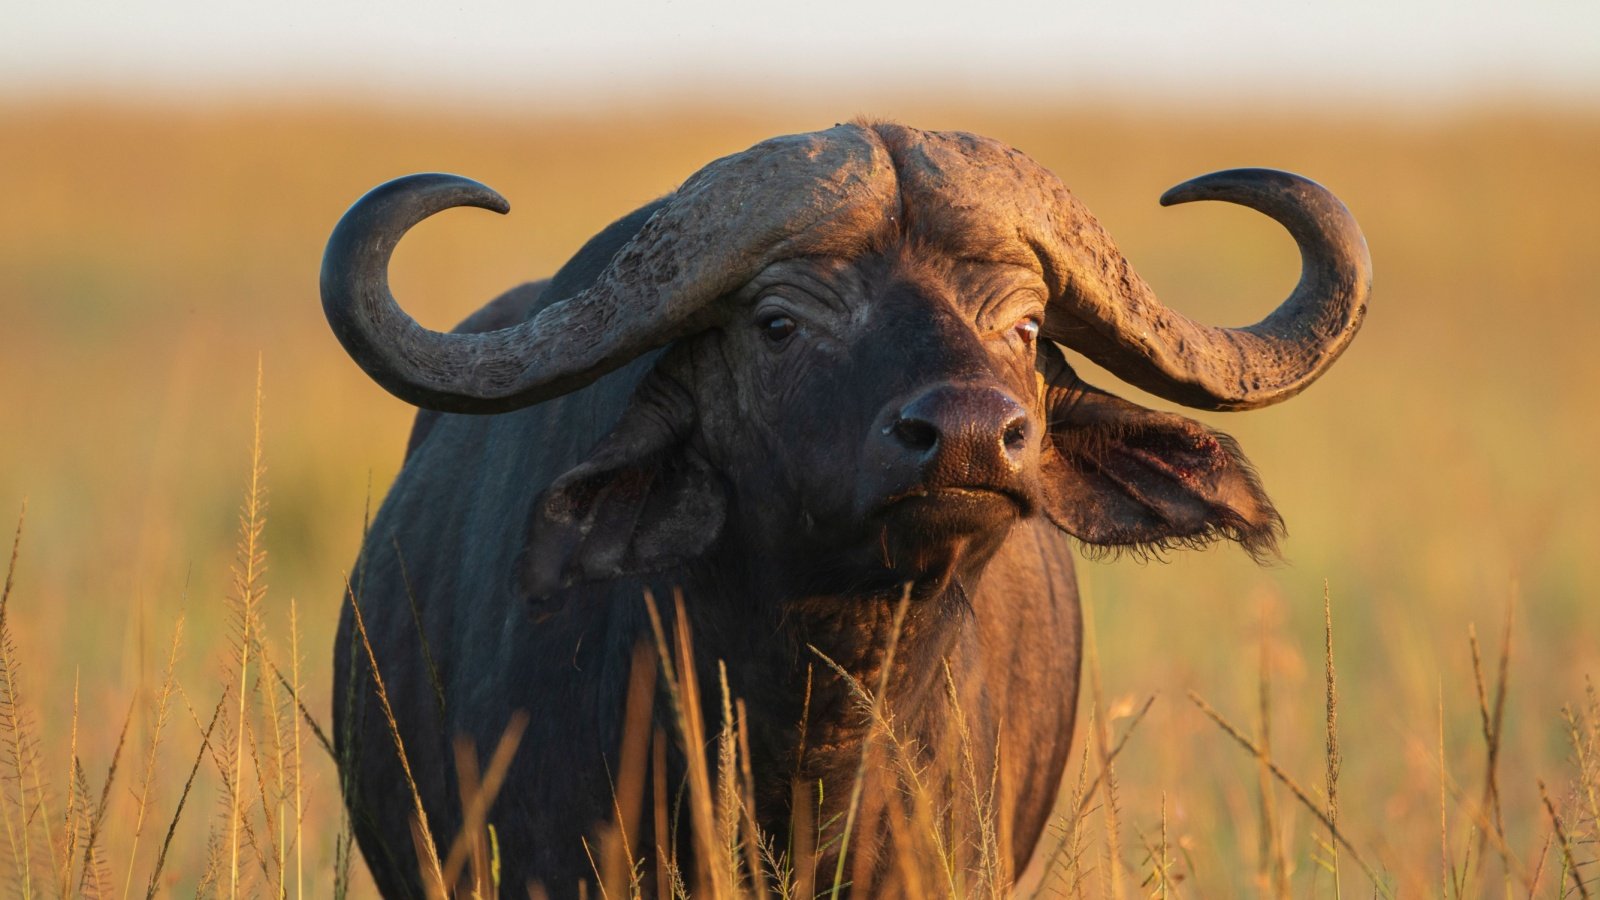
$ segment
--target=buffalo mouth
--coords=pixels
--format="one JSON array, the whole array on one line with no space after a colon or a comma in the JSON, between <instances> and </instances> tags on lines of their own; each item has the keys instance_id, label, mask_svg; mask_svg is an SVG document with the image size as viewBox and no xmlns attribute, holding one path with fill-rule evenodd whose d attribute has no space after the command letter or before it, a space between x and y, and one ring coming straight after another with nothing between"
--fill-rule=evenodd
<instances>
[{"instance_id":1,"label":"buffalo mouth","mask_svg":"<svg viewBox=\"0 0 1600 900\"><path fill-rule=\"evenodd\" d=\"M911 583L917 595L941 591L965 569L979 566L991 556L1010 531L1012 524L1027 515L1031 504L1015 493L991 487L956 486L952 487L920 487L896 494L880 505L872 517L877 539L876 554L886 574L898 583Z\"/></svg>"},{"instance_id":2,"label":"buffalo mouth","mask_svg":"<svg viewBox=\"0 0 1600 900\"><path fill-rule=\"evenodd\" d=\"M1028 514L1031 505L1025 498L1005 489L983 486L946 486L942 487L918 487L893 495L880 506L874 517L891 527L901 526L933 536L948 534L955 535L986 531Z\"/></svg>"}]
</instances>

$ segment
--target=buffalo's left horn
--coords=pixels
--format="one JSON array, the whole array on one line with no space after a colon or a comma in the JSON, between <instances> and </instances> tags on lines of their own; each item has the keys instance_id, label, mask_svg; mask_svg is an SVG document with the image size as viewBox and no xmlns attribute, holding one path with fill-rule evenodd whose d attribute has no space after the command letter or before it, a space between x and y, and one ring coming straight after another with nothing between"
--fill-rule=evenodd
<instances>
[{"instance_id":1,"label":"buffalo's left horn","mask_svg":"<svg viewBox=\"0 0 1600 900\"><path fill-rule=\"evenodd\" d=\"M841 126L824 132L776 138L708 165L690 178L619 253L590 288L545 308L519 325L480 334L445 334L422 327L399 307L388 287L387 266L394 247L407 230L431 214L459 205L507 211L501 196L473 180L442 174L413 175L381 185L356 202L336 226L323 257L321 288L325 314L347 351L375 381L404 400L430 409L462 413L498 413L526 406L578 389L644 353L717 322L730 312L716 305L764 267L780 259L820 252L844 252L838 234L866 234L898 206L893 167L881 145L857 126Z\"/></svg>"},{"instance_id":2,"label":"buffalo's left horn","mask_svg":"<svg viewBox=\"0 0 1600 900\"><path fill-rule=\"evenodd\" d=\"M1371 261L1363 235L1352 214L1330 191L1299 175L1268 169L1233 169L1200 177L1171 188L1161 199L1163 206L1208 199L1237 203L1261 211L1285 226L1298 244L1302 258L1301 278L1288 299L1262 321L1240 329L1203 325L1163 305L1086 211L1063 189L1057 197L1055 252L1064 264L1067 288L1046 317L1045 335L1086 355L1120 378L1151 393L1194 408L1240 410L1263 407L1296 395L1320 376L1345 349L1363 322L1371 280Z\"/></svg>"}]
</instances>

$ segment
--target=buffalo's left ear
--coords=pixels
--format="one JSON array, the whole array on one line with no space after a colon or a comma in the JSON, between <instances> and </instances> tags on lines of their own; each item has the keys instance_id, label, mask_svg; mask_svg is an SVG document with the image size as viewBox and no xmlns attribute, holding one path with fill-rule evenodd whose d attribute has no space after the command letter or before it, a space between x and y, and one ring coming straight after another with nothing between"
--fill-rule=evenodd
<instances>
[{"instance_id":1,"label":"buffalo's left ear","mask_svg":"<svg viewBox=\"0 0 1600 900\"><path fill-rule=\"evenodd\" d=\"M705 551L720 535L727 507L721 479L689 445L688 435L693 433L695 407L685 391L658 369L648 374L615 427L594 449L589 459L559 476L534 504L522 566L523 589L537 601L575 583L606 580L667 570Z\"/></svg>"},{"instance_id":2,"label":"buffalo's left ear","mask_svg":"<svg viewBox=\"0 0 1600 900\"><path fill-rule=\"evenodd\" d=\"M1149 410L1100 390L1078 379L1057 352L1044 361L1049 438L1043 461L1044 513L1059 527L1090 545L1155 551L1172 546L1199 546L1222 538L1237 542L1257 560L1275 555L1284 524L1234 440L1182 416Z\"/></svg>"}]
</instances>

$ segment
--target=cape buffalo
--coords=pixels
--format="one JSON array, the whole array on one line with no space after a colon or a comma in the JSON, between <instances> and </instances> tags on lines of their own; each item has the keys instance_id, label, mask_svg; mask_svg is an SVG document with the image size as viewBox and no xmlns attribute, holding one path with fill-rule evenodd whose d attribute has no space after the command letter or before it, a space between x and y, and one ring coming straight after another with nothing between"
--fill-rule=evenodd
<instances>
[{"instance_id":1,"label":"cape buffalo","mask_svg":"<svg viewBox=\"0 0 1600 900\"><path fill-rule=\"evenodd\" d=\"M431 173L385 183L355 203L331 234L320 278L326 315L347 352L383 388L421 408L405 465L372 524L351 582L440 854L463 821L450 742L459 735L489 749L518 709L531 719L492 813L507 892L535 881L564 897L595 876L585 844L611 816L632 650L652 634L642 594L682 595L702 684L715 685L721 660L733 695L745 700L759 823L781 841L791 822L790 778L818 786L824 823L847 805L867 724L838 677L810 674L821 653L874 685L901 597L910 596L885 699L912 747L945 747L951 728L966 728L981 773L995 769L1016 870L1024 866L1043 828L1069 753L1078 684L1081 632L1071 544L1149 551L1230 539L1255 556L1272 554L1283 524L1233 439L1179 415L1148 410L1082 382L1062 354L1068 347L1140 389L1195 409L1248 411L1301 392L1335 361L1361 326L1371 265L1357 222L1329 191L1297 175L1253 168L1213 173L1169 190L1163 205L1211 198L1249 206L1279 221L1297 241L1304 265L1294 293L1263 321L1243 329L1206 326L1163 306L1091 215L1054 175L1016 150L982 137L860 122L766 141L703 167L675 192L624 217L589 241L553 278L507 292L447 335L420 327L393 300L385 271L395 243L420 220L452 206L509 209L496 192L465 178ZM362 851L386 896L423 894L410 790L347 602L336 643L334 719L347 802ZM861 810L857 845L880 854L893 840L883 806ZM957 761L928 752L927 784L955 783ZM895 893L894 867L879 864L859 893ZM676 750L665 769L674 795L685 771ZM635 848L657 846L647 820Z\"/></svg>"}]
</instances>

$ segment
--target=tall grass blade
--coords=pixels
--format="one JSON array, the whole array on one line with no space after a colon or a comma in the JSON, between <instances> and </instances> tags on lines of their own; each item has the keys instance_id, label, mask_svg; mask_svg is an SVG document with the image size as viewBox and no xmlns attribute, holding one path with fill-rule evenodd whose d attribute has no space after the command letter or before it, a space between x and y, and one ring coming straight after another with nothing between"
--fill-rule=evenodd
<instances>
[{"instance_id":1,"label":"tall grass blade","mask_svg":"<svg viewBox=\"0 0 1600 900\"><path fill-rule=\"evenodd\" d=\"M1581 870L1574 854L1572 844L1560 816L1550 798L1543 779L1538 779L1537 784L1541 800L1552 824L1556 838L1561 848L1565 870L1571 877L1574 887L1582 898L1586 900L1591 896L1581 874Z\"/></svg>"},{"instance_id":2,"label":"tall grass blade","mask_svg":"<svg viewBox=\"0 0 1600 900\"><path fill-rule=\"evenodd\" d=\"M471 793L465 800L461 832L454 840L443 869L443 883L448 886L456 886L469 856L475 859L474 871L478 885L486 887L491 879L488 864L487 845L479 839L486 827L488 814L498 795L529 722L527 713L518 709L512 715L491 756L489 765Z\"/></svg>"},{"instance_id":3,"label":"tall grass blade","mask_svg":"<svg viewBox=\"0 0 1600 900\"><path fill-rule=\"evenodd\" d=\"M303 857L304 844L303 825L304 820L303 791L304 773L302 756L300 720L291 716L293 735L293 765L295 832L295 897L303 897L304 876ZM288 694L304 713L304 708L299 701L301 687L299 638L300 634L296 602L291 596L290 605L291 673L294 683Z\"/></svg>"},{"instance_id":4,"label":"tall grass blade","mask_svg":"<svg viewBox=\"0 0 1600 900\"><path fill-rule=\"evenodd\" d=\"M230 604L237 631L235 653L238 660L238 670L233 679L237 698L237 715L231 751L232 774L229 813L229 898L237 898L239 890L239 855L240 831L245 811L241 808L243 772L244 743L249 725L247 721L249 667L253 648L257 642L257 605L265 589L261 582L265 567L265 552L260 544L265 522L265 495L261 424L263 375L262 359L258 356L253 423L250 472L245 500L241 510L239 526L238 560L234 570L234 591Z\"/></svg>"},{"instance_id":5,"label":"tall grass blade","mask_svg":"<svg viewBox=\"0 0 1600 900\"><path fill-rule=\"evenodd\" d=\"M857 817L859 813L874 741L864 740L847 808L846 818L840 842L830 895L831 900L837 900L844 886L845 867ZM911 585L907 585L896 609L891 630L880 669L880 680L875 693L863 698L867 702L869 716L875 720L883 714L879 706L885 697L894 657L911 596ZM854 685L859 695L860 687L844 669L812 646L811 650L848 682Z\"/></svg>"},{"instance_id":6,"label":"tall grass blade","mask_svg":"<svg viewBox=\"0 0 1600 900\"><path fill-rule=\"evenodd\" d=\"M94 811L88 823L88 834L84 849L79 889L80 893L88 893L90 878L94 879L94 896L105 896L104 882L110 876L99 850L100 841L118 765L137 704L138 698L136 693L130 703L122 725Z\"/></svg>"},{"instance_id":7,"label":"tall grass blade","mask_svg":"<svg viewBox=\"0 0 1600 900\"><path fill-rule=\"evenodd\" d=\"M1327 809L1317 801L1275 762L1268 760L1267 764L1274 777L1288 789L1304 807L1320 820L1331 836L1358 865L1368 877L1378 895L1392 898L1394 894L1390 888L1360 854L1334 821L1329 818ZM1258 759L1264 758L1258 746L1197 693L1190 691L1188 697L1197 707L1239 745Z\"/></svg>"},{"instance_id":8,"label":"tall grass blade","mask_svg":"<svg viewBox=\"0 0 1600 900\"><path fill-rule=\"evenodd\" d=\"M189 796L199 769L210 750L210 739L228 699L225 690L219 698L209 722L202 730L201 746L198 750L183 788L147 884L146 900L153 900L161 883L160 879L187 800Z\"/></svg>"},{"instance_id":9,"label":"tall grass blade","mask_svg":"<svg viewBox=\"0 0 1600 900\"><path fill-rule=\"evenodd\" d=\"M33 897L32 873L33 869L31 831L34 808L30 806L27 788L27 776L33 751L28 722L22 706L19 683L19 666L9 620L9 602L12 593L28 505L24 502L19 513L3 588L0 592L0 729L11 777L15 779L21 850L20 893L27 900Z\"/></svg>"},{"instance_id":10,"label":"tall grass blade","mask_svg":"<svg viewBox=\"0 0 1600 900\"><path fill-rule=\"evenodd\" d=\"M1110 754L1110 738L1111 720L1105 702L1100 672L1097 635L1093 605L1085 598L1083 605L1085 660L1094 707L1101 712L1097 726L1090 731L1104 787L1104 802L1102 806L1105 839L1104 854L1107 877L1105 883L1106 895L1113 900L1120 900L1124 895L1120 819L1120 811L1114 762Z\"/></svg>"},{"instance_id":11,"label":"tall grass blade","mask_svg":"<svg viewBox=\"0 0 1600 900\"><path fill-rule=\"evenodd\" d=\"M154 722L151 735L145 749L145 763L139 787L136 794L136 807L132 839L129 850L126 876L122 896L124 900L129 896L140 840L150 803L150 797L155 781L157 754L166 724L174 685L174 673L184 627L184 619L181 615L175 624L161 687L157 699Z\"/></svg>"},{"instance_id":12,"label":"tall grass blade","mask_svg":"<svg viewBox=\"0 0 1600 900\"><path fill-rule=\"evenodd\" d=\"M1264 759L1257 764L1257 787L1259 798L1260 833L1258 843L1258 878L1263 892L1277 900L1289 900L1288 869L1278 816L1276 789L1265 760L1272 759L1272 652L1268 622L1268 606L1264 599L1261 610L1259 644L1258 704L1259 739Z\"/></svg>"},{"instance_id":13,"label":"tall grass blade","mask_svg":"<svg viewBox=\"0 0 1600 900\"><path fill-rule=\"evenodd\" d=\"M425 867L423 872L424 886L431 897L443 897L449 894L449 884L446 880L427 818L426 813L404 744L368 634L359 602L353 589L347 581L346 589L361 645L365 652L376 694L398 757L413 806L413 826L420 857Z\"/></svg>"},{"instance_id":14,"label":"tall grass blade","mask_svg":"<svg viewBox=\"0 0 1600 900\"><path fill-rule=\"evenodd\" d=\"M1333 627L1331 613L1331 598L1328 583L1324 580L1325 665L1324 672L1325 696L1325 794L1327 802L1327 818L1330 835L1329 845L1335 898L1341 897L1339 865L1339 843L1336 838L1338 815L1338 782L1342 763L1337 734L1337 709L1338 703L1337 680L1334 657Z\"/></svg>"}]
</instances>

